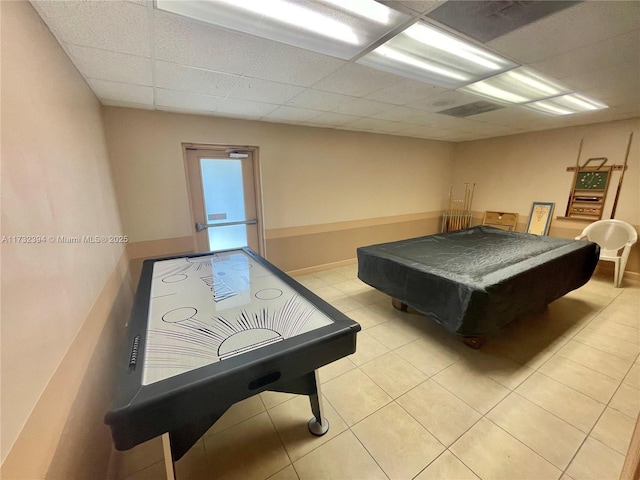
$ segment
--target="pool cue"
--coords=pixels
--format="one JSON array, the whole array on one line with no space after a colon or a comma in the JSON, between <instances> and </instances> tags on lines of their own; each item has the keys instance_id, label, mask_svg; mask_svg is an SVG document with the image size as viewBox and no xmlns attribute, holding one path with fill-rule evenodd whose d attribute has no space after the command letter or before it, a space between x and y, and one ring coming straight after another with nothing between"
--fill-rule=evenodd
<instances>
[{"instance_id":1,"label":"pool cue","mask_svg":"<svg viewBox=\"0 0 640 480\"><path fill-rule=\"evenodd\" d=\"M471 184L467 183L465 185L465 194L466 198L465 205L465 211L468 211L469 205L469 199L471 190L470 189L470 185Z\"/></svg>"},{"instance_id":2,"label":"pool cue","mask_svg":"<svg viewBox=\"0 0 640 480\"><path fill-rule=\"evenodd\" d=\"M569 216L571 204L571 200L575 191L575 183L577 178L579 167L579 160L584 139L581 140L579 147L578 155L576 161L576 165L574 175L567 206L565 214L565 218Z\"/></svg>"},{"instance_id":3,"label":"pool cue","mask_svg":"<svg viewBox=\"0 0 640 480\"><path fill-rule=\"evenodd\" d=\"M474 194L475 186L477 184L473 183L472 189L471 192L471 196L469 204L470 215L469 222L469 228L471 225L472 218L471 211L472 203Z\"/></svg>"},{"instance_id":4,"label":"pool cue","mask_svg":"<svg viewBox=\"0 0 640 480\"><path fill-rule=\"evenodd\" d=\"M465 193L463 205L463 209L461 217L461 228L465 228L465 223L464 221L466 213L468 200L469 190L469 184L465 182Z\"/></svg>"},{"instance_id":5,"label":"pool cue","mask_svg":"<svg viewBox=\"0 0 640 480\"><path fill-rule=\"evenodd\" d=\"M463 228L467 228L469 227L467 219L468 215L469 208L469 204L470 192L471 192L469 183L465 183L465 191L466 189L465 196L466 197L465 204L465 210L463 220Z\"/></svg>"},{"instance_id":6,"label":"pool cue","mask_svg":"<svg viewBox=\"0 0 640 480\"><path fill-rule=\"evenodd\" d=\"M451 217L451 229L452 231L455 230L455 220L456 204L456 200L454 199L452 204Z\"/></svg>"},{"instance_id":7,"label":"pool cue","mask_svg":"<svg viewBox=\"0 0 640 480\"><path fill-rule=\"evenodd\" d=\"M633 132L630 133L627 149L624 162L617 189L616 194L614 201L610 218L613 219L616 211L621 189L622 182L625 174L626 169L631 145L633 136Z\"/></svg>"},{"instance_id":8,"label":"pool cue","mask_svg":"<svg viewBox=\"0 0 640 480\"><path fill-rule=\"evenodd\" d=\"M453 184L451 184L450 187L449 199L449 203L446 220L446 226L445 231L450 231L451 221L452 204L453 194Z\"/></svg>"},{"instance_id":9,"label":"pool cue","mask_svg":"<svg viewBox=\"0 0 640 480\"><path fill-rule=\"evenodd\" d=\"M457 200L454 200L453 220L452 230L457 230Z\"/></svg>"}]
</instances>

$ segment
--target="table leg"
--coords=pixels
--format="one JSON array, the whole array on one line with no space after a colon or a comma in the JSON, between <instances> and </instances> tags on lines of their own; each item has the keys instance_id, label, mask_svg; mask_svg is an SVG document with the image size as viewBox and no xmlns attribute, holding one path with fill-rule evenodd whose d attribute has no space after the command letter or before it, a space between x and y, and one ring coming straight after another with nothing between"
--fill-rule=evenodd
<instances>
[{"instance_id":1,"label":"table leg","mask_svg":"<svg viewBox=\"0 0 640 480\"><path fill-rule=\"evenodd\" d=\"M471 348L476 350L481 348L484 344L486 340L486 337L482 336L463 336L462 339L463 343L467 346Z\"/></svg>"},{"instance_id":2,"label":"table leg","mask_svg":"<svg viewBox=\"0 0 640 480\"><path fill-rule=\"evenodd\" d=\"M406 312L408 311L408 305L395 298L392 298L392 306L397 309L401 311Z\"/></svg>"},{"instance_id":3,"label":"table leg","mask_svg":"<svg viewBox=\"0 0 640 480\"><path fill-rule=\"evenodd\" d=\"M171 446L169 433L167 432L162 435L163 450L167 480L176 480L175 473L174 464L171 451Z\"/></svg>"},{"instance_id":4,"label":"table leg","mask_svg":"<svg viewBox=\"0 0 640 480\"><path fill-rule=\"evenodd\" d=\"M312 412L314 416L308 423L308 427L311 433L318 436L324 435L329 430L329 423L324 414L323 399L320 390L320 382L318 372L316 369L314 372L315 385L316 383L315 393L309 395Z\"/></svg>"}]
</instances>

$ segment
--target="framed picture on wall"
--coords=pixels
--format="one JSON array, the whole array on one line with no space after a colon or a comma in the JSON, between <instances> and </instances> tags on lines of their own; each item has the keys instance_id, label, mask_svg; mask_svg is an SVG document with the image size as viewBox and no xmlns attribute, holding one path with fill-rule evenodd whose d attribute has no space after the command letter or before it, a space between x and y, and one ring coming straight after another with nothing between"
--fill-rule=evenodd
<instances>
[{"instance_id":1,"label":"framed picture on wall","mask_svg":"<svg viewBox=\"0 0 640 480\"><path fill-rule=\"evenodd\" d=\"M533 202L526 231L528 233L539 235L546 235L548 234L555 203L539 202Z\"/></svg>"}]
</instances>

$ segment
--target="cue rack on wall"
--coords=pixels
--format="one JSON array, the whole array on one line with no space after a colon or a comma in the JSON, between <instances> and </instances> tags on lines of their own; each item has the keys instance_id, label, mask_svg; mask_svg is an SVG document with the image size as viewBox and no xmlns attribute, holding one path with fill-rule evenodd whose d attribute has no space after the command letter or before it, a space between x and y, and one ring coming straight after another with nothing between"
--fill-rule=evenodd
<instances>
[{"instance_id":1,"label":"cue rack on wall","mask_svg":"<svg viewBox=\"0 0 640 480\"><path fill-rule=\"evenodd\" d=\"M596 221L602 218L606 199L613 171L621 171L610 219L614 217L627 164L633 133L631 132L623 165L607 164L607 157L589 158L580 166L579 161L583 140L581 141L575 166L567 167L567 171L573 171L574 175L565 216L569 217Z\"/></svg>"},{"instance_id":2,"label":"cue rack on wall","mask_svg":"<svg viewBox=\"0 0 640 480\"><path fill-rule=\"evenodd\" d=\"M471 209L475 187L476 183L470 184L465 182L465 188L464 199L458 200L454 198L453 184L451 185L449 195L449 202L448 209L443 213L441 229L441 232L447 232L470 228L472 221L472 213Z\"/></svg>"}]
</instances>

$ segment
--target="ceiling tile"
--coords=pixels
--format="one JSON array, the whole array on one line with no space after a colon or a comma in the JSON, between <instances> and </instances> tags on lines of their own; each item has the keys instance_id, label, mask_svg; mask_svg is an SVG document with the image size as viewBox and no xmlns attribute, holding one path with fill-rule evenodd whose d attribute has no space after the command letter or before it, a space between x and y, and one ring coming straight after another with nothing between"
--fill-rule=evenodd
<instances>
[{"instance_id":1,"label":"ceiling tile","mask_svg":"<svg viewBox=\"0 0 640 480\"><path fill-rule=\"evenodd\" d=\"M268 103L281 104L286 102L303 91L303 87L294 86L282 83L252 78L243 77L238 81L229 94L229 98L248 100Z\"/></svg>"},{"instance_id":2,"label":"ceiling tile","mask_svg":"<svg viewBox=\"0 0 640 480\"><path fill-rule=\"evenodd\" d=\"M437 114L434 114L423 117L421 124L454 131L467 133L472 131L475 121L463 118L460 118Z\"/></svg>"},{"instance_id":3,"label":"ceiling tile","mask_svg":"<svg viewBox=\"0 0 640 480\"><path fill-rule=\"evenodd\" d=\"M305 90L287 102L287 105L293 106L301 108L305 108L323 111L329 111L346 103L353 101L356 97L347 96L319 90L309 89L305 89Z\"/></svg>"},{"instance_id":4,"label":"ceiling tile","mask_svg":"<svg viewBox=\"0 0 640 480\"><path fill-rule=\"evenodd\" d=\"M582 90L591 89L602 86L611 85L627 86L640 91L640 57L634 61L612 67L596 69L587 73L576 76L566 77L563 81L577 90Z\"/></svg>"},{"instance_id":5,"label":"ceiling tile","mask_svg":"<svg viewBox=\"0 0 640 480\"><path fill-rule=\"evenodd\" d=\"M376 91L366 96L365 98L378 101L399 105L403 105L447 91L445 88L413 80L404 80Z\"/></svg>"},{"instance_id":6,"label":"ceiling tile","mask_svg":"<svg viewBox=\"0 0 640 480\"><path fill-rule=\"evenodd\" d=\"M175 108L180 109L205 111L214 112L220 104L224 101L224 97L220 97L170 90L159 88L155 89L155 104L158 106Z\"/></svg>"},{"instance_id":7,"label":"ceiling tile","mask_svg":"<svg viewBox=\"0 0 640 480\"><path fill-rule=\"evenodd\" d=\"M379 119L393 121L421 124L425 116L429 115L426 111L420 110L403 106L399 106L374 115L374 117Z\"/></svg>"},{"instance_id":8,"label":"ceiling tile","mask_svg":"<svg viewBox=\"0 0 640 480\"><path fill-rule=\"evenodd\" d=\"M308 121L318 116L321 112L315 110L311 110L287 106L280 106L272 112L267 115L266 118L274 119L278 119L290 121L298 121L303 122Z\"/></svg>"},{"instance_id":9,"label":"ceiling tile","mask_svg":"<svg viewBox=\"0 0 640 480\"><path fill-rule=\"evenodd\" d=\"M65 48L77 69L87 78L142 85L152 86L152 63L150 58L143 57L88 47L66 44Z\"/></svg>"},{"instance_id":10,"label":"ceiling tile","mask_svg":"<svg viewBox=\"0 0 640 480\"><path fill-rule=\"evenodd\" d=\"M639 28L640 10L640 2L634 1L586 1L551 16L541 21L526 26L514 32L487 43L488 46L503 54L516 58L523 63L532 63L591 44L595 44L608 38L626 33Z\"/></svg>"},{"instance_id":11,"label":"ceiling tile","mask_svg":"<svg viewBox=\"0 0 640 480\"><path fill-rule=\"evenodd\" d=\"M640 30L636 30L595 44L590 44L559 55L554 56L542 61L531 64L532 67L561 80L567 77L583 74L596 70L640 59L638 51L640 44Z\"/></svg>"},{"instance_id":12,"label":"ceiling tile","mask_svg":"<svg viewBox=\"0 0 640 480\"><path fill-rule=\"evenodd\" d=\"M356 98L351 101L333 109L332 110L333 112L357 116L369 116L394 108L394 105L374 101L360 98Z\"/></svg>"},{"instance_id":13,"label":"ceiling tile","mask_svg":"<svg viewBox=\"0 0 640 480\"><path fill-rule=\"evenodd\" d=\"M497 125L508 126L519 125L517 126L525 125L529 126L534 123L540 123L541 119L545 119L539 113L515 106L510 106L503 109L497 110L476 115L474 118L478 121Z\"/></svg>"},{"instance_id":14,"label":"ceiling tile","mask_svg":"<svg viewBox=\"0 0 640 480\"><path fill-rule=\"evenodd\" d=\"M345 64L343 67L317 83L312 87L315 89L329 91L359 97L363 97L383 88L388 87L402 80L401 77L367 67L355 64Z\"/></svg>"},{"instance_id":15,"label":"ceiling tile","mask_svg":"<svg viewBox=\"0 0 640 480\"><path fill-rule=\"evenodd\" d=\"M593 112L588 112L590 116L590 122L605 122L630 118L637 118L640 114L640 102L637 102L633 105L623 105ZM573 117L580 125L584 122L575 114Z\"/></svg>"},{"instance_id":16,"label":"ceiling tile","mask_svg":"<svg viewBox=\"0 0 640 480\"><path fill-rule=\"evenodd\" d=\"M343 125L344 126L353 127L358 129L367 130L390 132L396 132L406 128L406 125L399 122L395 122L373 118L361 118Z\"/></svg>"},{"instance_id":17,"label":"ceiling tile","mask_svg":"<svg viewBox=\"0 0 640 480\"><path fill-rule=\"evenodd\" d=\"M324 125L343 125L347 123L351 122L359 118L351 115L346 115L337 113L329 112L325 112L313 118L310 122L315 124Z\"/></svg>"},{"instance_id":18,"label":"ceiling tile","mask_svg":"<svg viewBox=\"0 0 640 480\"><path fill-rule=\"evenodd\" d=\"M32 2L40 14L46 17L47 24L57 38L66 43L115 51L139 56L150 57L150 39L147 7L132 3L117 1L98 2L94 1L35 1Z\"/></svg>"},{"instance_id":19,"label":"ceiling tile","mask_svg":"<svg viewBox=\"0 0 640 480\"><path fill-rule=\"evenodd\" d=\"M204 69L160 61L156 61L155 65L156 75L156 85L159 87L174 90L218 96L226 96L241 77L236 75L215 72Z\"/></svg>"},{"instance_id":20,"label":"ceiling tile","mask_svg":"<svg viewBox=\"0 0 640 480\"><path fill-rule=\"evenodd\" d=\"M618 84L612 84L600 85L593 88L582 90L579 92L591 97L593 97L603 102L611 107L615 106L636 105L640 104L640 90L637 83L633 84L625 83L620 83Z\"/></svg>"},{"instance_id":21,"label":"ceiling tile","mask_svg":"<svg viewBox=\"0 0 640 480\"><path fill-rule=\"evenodd\" d=\"M390 0L388 1L383 1L381 2L393 8L396 8L400 10L422 14L434 9L446 0L435 0L431 1L411 0L400 1L396 0Z\"/></svg>"},{"instance_id":22,"label":"ceiling tile","mask_svg":"<svg viewBox=\"0 0 640 480\"><path fill-rule=\"evenodd\" d=\"M278 105L265 103L228 98L220 104L216 110L217 113L229 114L241 116L262 117L266 116L278 107Z\"/></svg>"},{"instance_id":23,"label":"ceiling tile","mask_svg":"<svg viewBox=\"0 0 640 480\"><path fill-rule=\"evenodd\" d=\"M247 65L245 73L247 76L307 87L312 85L338 69L347 62L335 58L283 44L265 40L261 47L260 55L255 58L250 65Z\"/></svg>"},{"instance_id":24,"label":"ceiling tile","mask_svg":"<svg viewBox=\"0 0 640 480\"><path fill-rule=\"evenodd\" d=\"M152 87L100 80L89 79L88 83L95 94L102 100L110 100L123 102L149 105L153 105L153 89Z\"/></svg>"},{"instance_id":25,"label":"ceiling tile","mask_svg":"<svg viewBox=\"0 0 640 480\"><path fill-rule=\"evenodd\" d=\"M243 74L260 56L263 43L268 41L238 33L234 33L222 30L166 13L154 10L156 59L179 64L204 68L213 71L236 74Z\"/></svg>"}]
</instances>

